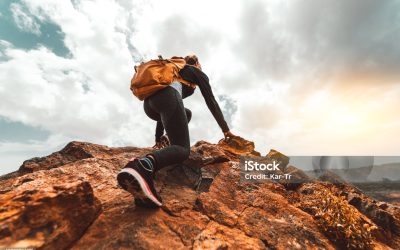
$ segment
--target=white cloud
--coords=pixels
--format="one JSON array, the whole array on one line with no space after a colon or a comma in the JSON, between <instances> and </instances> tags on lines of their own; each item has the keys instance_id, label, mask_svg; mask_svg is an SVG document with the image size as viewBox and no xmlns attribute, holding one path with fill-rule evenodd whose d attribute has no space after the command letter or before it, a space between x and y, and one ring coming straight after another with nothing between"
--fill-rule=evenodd
<instances>
[{"instance_id":1,"label":"white cloud","mask_svg":"<svg viewBox=\"0 0 400 250\"><path fill-rule=\"evenodd\" d=\"M44 47L27 51L11 47L2 48L9 60L0 64L2 88L0 90L1 103L0 114L14 121L19 121L29 125L39 126L57 135L62 135L72 139L78 139L113 145L127 144L148 145L149 139L153 137L153 122L145 117L141 102L135 100L129 89L129 84L134 64L130 55L125 35L122 31L128 27L128 21L129 13L125 13L117 3L101 1L97 4L89 2L82 2L76 10L71 2L37 1L26 1L27 7L31 13L45 15L60 26L66 37L66 44L72 53L72 58L59 57ZM144 130L148 132L142 135Z\"/></svg>"},{"instance_id":2,"label":"white cloud","mask_svg":"<svg viewBox=\"0 0 400 250\"><path fill-rule=\"evenodd\" d=\"M41 33L40 29L40 25L35 19L35 17L24 9L23 5L15 3L12 3L10 6L12 13L13 18L18 28L25 32L32 33L36 35L40 35Z\"/></svg>"},{"instance_id":3,"label":"white cloud","mask_svg":"<svg viewBox=\"0 0 400 250\"><path fill-rule=\"evenodd\" d=\"M12 44L6 41L2 40L0 40L0 61L8 59L7 58L5 54L5 50L8 48L12 47ZM2 88L1 84L0 86L0 90Z\"/></svg>"},{"instance_id":4,"label":"white cloud","mask_svg":"<svg viewBox=\"0 0 400 250\"><path fill-rule=\"evenodd\" d=\"M58 135L52 135L45 141L30 141L25 143L9 142L0 142L0 153L2 160L1 159L0 175L2 175L16 170L22 165L23 161L34 157L38 157L45 156L51 153L59 150L64 147L66 143L70 141L69 138Z\"/></svg>"},{"instance_id":5,"label":"white cloud","mask_svg":"<svg viewBox=\"0 0 400 250\"><path fill-rule=\"evenodd\" d=\"M257 149L264 153L271 147L292 154L314 153L383 154L388 152L395 153L400 143L393 139L398 133L399 120L395 108L400 104L397 99L399 78L400 52L396 43L400 36L396 24L399 17L393 13L397 3L389 1L384 5L375 1L338 1L329 0L319 3L312 1L163 1L85 1L24 0L24 6L16 4L13 11L24 29L41 31L34 17L43 20L47 19L59 25L65 36L65 43L72 55L70 59L61 57L42 47L27 52L1 42L2 57L10 59L0 63L0 114L11 120L41 127L51 132L55 138L76 139L111 145L127 145L148 146L152 144L155 123L144 115L142 103L134 99L128 88L135 60L154 58L160 53L165 57L193 52L199 56L205 72L209 75L215 96L224 95L238 107L232 114L233 132L256 142ZM192 142L202 139L215 142L223 135L206 106L198 89L194 96L184 101L194 114L189 128Z\"/></svg>"}]
</instances>

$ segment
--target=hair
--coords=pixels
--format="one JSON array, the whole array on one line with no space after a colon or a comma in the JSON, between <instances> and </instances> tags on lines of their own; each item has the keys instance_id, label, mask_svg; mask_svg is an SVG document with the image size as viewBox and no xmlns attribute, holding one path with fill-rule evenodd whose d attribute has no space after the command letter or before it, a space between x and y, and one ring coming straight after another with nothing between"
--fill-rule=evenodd
<instances>
[{"instance_id":1,"label":"hair","mask_svg":"<svg viewBox=\"0 0 400 250\"><path fill-rule=\"evenodd\" d=\"M192 54L193 55L188 55L184 58L187 64L192 65L196 65L198 62L198 57L196 55Z\"/></svg>"}]
</instances>

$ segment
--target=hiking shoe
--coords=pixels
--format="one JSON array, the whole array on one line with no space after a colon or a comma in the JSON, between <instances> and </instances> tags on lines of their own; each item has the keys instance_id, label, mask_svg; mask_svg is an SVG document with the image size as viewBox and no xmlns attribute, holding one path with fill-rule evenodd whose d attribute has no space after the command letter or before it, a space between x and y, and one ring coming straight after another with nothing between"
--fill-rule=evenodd
<instances>
[{"instance_id":1,"label":"hiking shoe","mask_svg":"<svg viewBox=\"0 0 400 250\"><path fill-rule=\"evenodd\" d=\"M137 207L154 208L158 208L159 206L157 205L148 198L136 198L135 197L134 202Z\"/></svg>"},{"instance_id":2,"label":"hiking shoe","mask_svg":"<svg viewBox=\"0 0 400 250\"><path fill-rule=\"evenodd\" d=\"M153 171L147 168L137 159L133 159L119 172L117 176L117 180L120 186L124 189L132 194L135 198L139 200L148 200L155 204L158 207L162 206L162 199L158 194L155 188L152 175L153 175Z\"/></svg>"}]
</instances>

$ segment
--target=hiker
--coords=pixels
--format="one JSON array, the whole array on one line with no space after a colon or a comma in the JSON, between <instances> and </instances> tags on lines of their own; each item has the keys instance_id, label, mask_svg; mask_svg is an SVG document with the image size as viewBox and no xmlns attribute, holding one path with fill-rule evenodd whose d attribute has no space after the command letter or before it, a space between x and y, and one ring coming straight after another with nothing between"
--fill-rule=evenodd
<instances>
[{"instance_id":1,"label":"hiker","mask_svg":"<svg viewBox=\"0 0 400 250\"><path fill-rule=\"evenodd\" d=\"M162 206L162 200L155 188L153 180L154 173L164 167L182 162L188 158L190 153L190 144L188 126L188 122L191 118L191 111L183 106L183 99L193 94L197 85L202 94L209 109L223 132L225 139L236 137L230 131L219 106L214 97L207 75L201 70L201 66L196 55L189 55L184 58L176 57L166 60L162 59L149 61L150 62L138 66L139 68L131 82L131 88L134 94L140 99L144 99L144 110L147 116L157 122L156 137L156 144L154 148L161 148L150 153L141 158L135 158L130 160L117 176L117 180L121 187L133 194L135 198L149 200L156 206ZM149 78L150 70L161 63L168 65L162 70L156 71L157 76L155 81L152 79L143 84L144 80L139 83L135 82L135 77L144 79ZM162 145L160 140L164 129L165 128L169 140ZM154 83L158 78L165 78L171 83L166 85L162 83ZM178 72L177 76L159 75L160 72ZM156 88L160 89L152 93ZM169 71L167 67L172 67Z\"/></svg>"},{"instance_id":2,"label":"hiker","mask_svg":"<svg viewBox=\"0 0 400 250\"><path fill-rule=\"evenodd\" d=\"M166 133L164 136L164 127L161 120L159 122L158 120L156 124L155 141L155 145L152 147L155 149L160 149L166 147L170 145L169 139ZM188 123L190 122L192 115L191 111L189 109L185 108L185 111ZM186 98L188 96L182 95L182 99Z\"/></svg>"}]
</instances>

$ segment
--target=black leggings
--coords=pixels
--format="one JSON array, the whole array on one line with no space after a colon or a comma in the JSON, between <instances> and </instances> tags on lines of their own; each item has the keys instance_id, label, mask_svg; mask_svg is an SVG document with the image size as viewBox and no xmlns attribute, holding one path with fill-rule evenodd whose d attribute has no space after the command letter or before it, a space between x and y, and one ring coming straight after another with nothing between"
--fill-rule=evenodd
<instances>
[{"instance_id":1,"label":"black leggings","mask_svg":"<svg viewBox=\"0 0 400 250\"><path fill-rule=\"evenodd\" d=\"M171 146L155 151L151 153L154 157L156 161L156 170L169 165L180 163L188 158L190 153L190 143L188 127L188 120L181 96L173 87L166 87L144 100L144 110L148 117L156 121L161 121L169 138Z\"/></svg>"}]
</instances>

